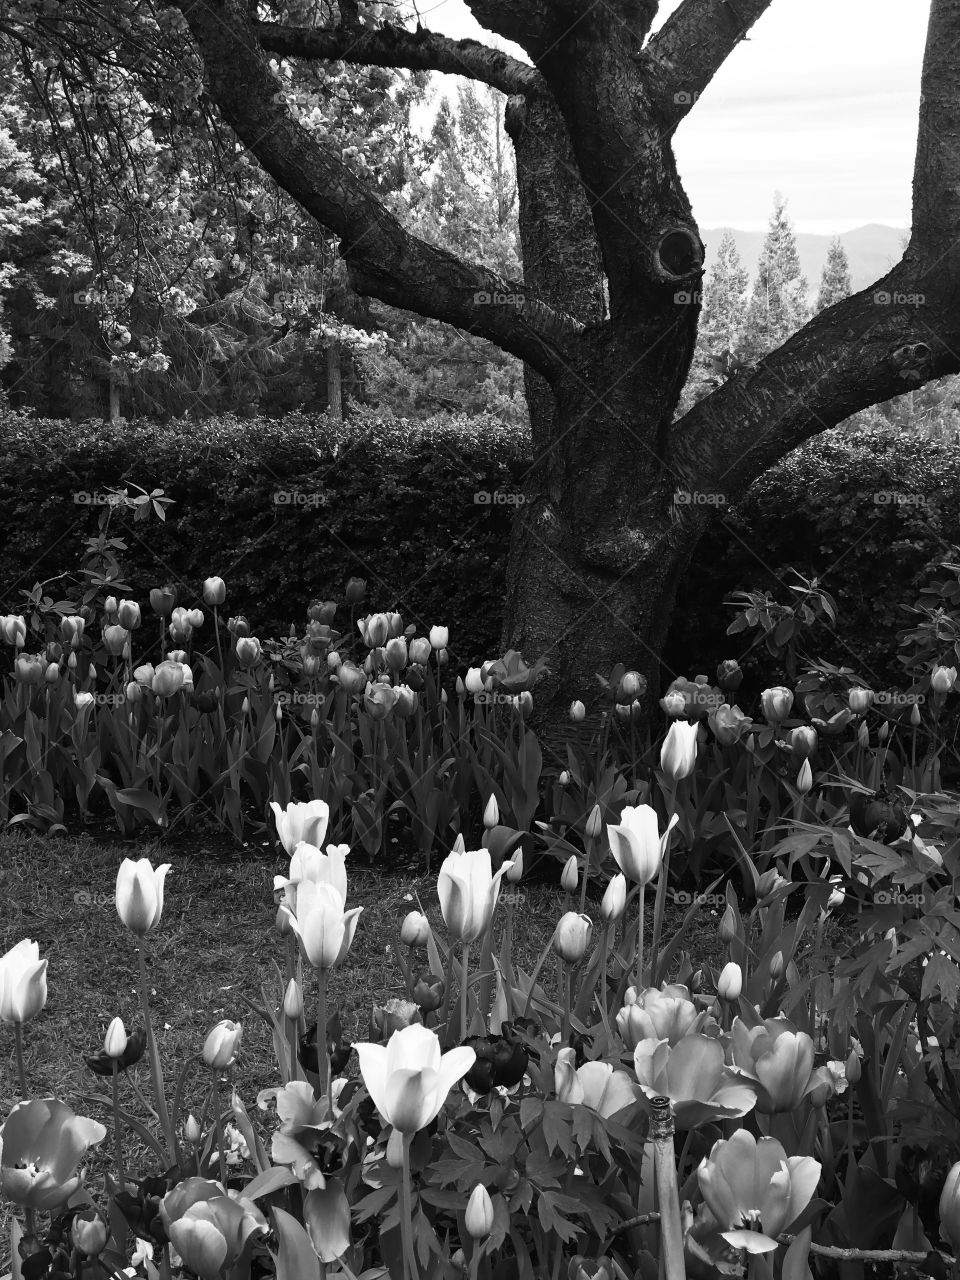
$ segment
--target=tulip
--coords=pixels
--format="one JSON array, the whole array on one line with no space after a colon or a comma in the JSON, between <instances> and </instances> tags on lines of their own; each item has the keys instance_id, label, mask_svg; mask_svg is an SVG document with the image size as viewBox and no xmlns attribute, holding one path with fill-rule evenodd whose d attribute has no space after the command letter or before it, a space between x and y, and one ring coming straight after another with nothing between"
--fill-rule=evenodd
<instances>
[{"instance_id":1,"label":"tulip","mask_svg":"<svg viewBox=\"0 0 960 1280\"><path fill-rule=\"evenodd\" d=\"M602 812L599 804L595 804L592 808L587 818L585 825L585 835L588 840L598 840L602 831Z\"/></svg>"},{"instance_id":2,"label":"tulip","mask_svg":"<svg viewBox=\"0 0 960 1280\"><path fill-rule=\"evenodd\" d=\"M39 685L43 683L47 664L37 655L23 655L16 658L14 668L16 678L22 683L28 685Z\"/></svg>"},{"instance_id":3,"label":"tulip","mask_svg":"<svg viewBox=\"0 0 960 1280\"><path fill-rule=\"evenodd\" d=\"M152 681L153 692L163 696L171 696L181 690L185 684L185 668L183 663L164 660L156 669Z\"/></svg>"},{"instance_id":4,"label":"tulip","mask_svg":"<svg viewBox=\"0 0 960 1280\"><path fill-rule=\"evenodd\" d=\"M329 822L329 807L324 800L316 799L304 802L291 802L284 809L276 800L269 803L274 816L279 839L288 856L294 857L299 844L304 843L317 848L322 842ZM291 863L291 879L296 877ZM345 885L343 895L346 896Z\"/></svg>"},{"instance_id":5,"label":"tulip","mask_svg":"<svg viewBox=\"0 0 960 1280\"><path fill-rule=\"evenodd\" d=\"M129 630L137 629L141 625L142 619L140 605L135 601L124 599L119 602L118 609L118 623L123 627Z\"/></svg>"},{"instance_id":6,"label":"tulip","mask_svg":"<svg viewBox=\"0 0 960 1280\"><path fill-rule=\"evenodd\" d=\"M721 941L728 944L737 936L737 916L732 905L728 903L723 916L718 930Z\"/></svg>"},{"instance_id":7,"label":"tulip","mask_svg":"<svg viewBox=\"0 0 960 1280\"><path fill-rule=\"evenodd\" d=\"M112 656L121 656L130 638L130 632L121 625L113 625L104 628L103 635L104 642L108 652Z\"/></svg>"},{"instance_id":8,"label":"tulip","mask_svg":"<svg viewBox=\"0 0 960 1280\"><path fill-rule=\"evenodd\" d=\"M206 1038L202 1052L203 1061L213 1070L224 1070L234 1063L240 1044L242 1033L242 1025L229 1020L223 1020L212 1029Z\"/></svg>"},{"instance_id":9,"label":"tulip","mask_svg":"<svg viewBox=\"0 0 960 1280\"><path fill-rule=\"evenodd\" d=\"M53 1097L22 1102L14 1106L0 1130L0 1196L31 1210L58 1211L83 1183L83 1175L76 1173L77 1166L89 1148L102 1142L107 1132L103 1125L89 1118L76 1116L67 1105Z\"/></svg>"},{"instance_id":10,"label":"tulip","mask_svg":"<svg viewBox=\"0 0 960 1280\"><path fill-rule=\"evenodd\" d=\"M488 829L495 827L499 824L500 818L499 810L495 794L491 793L484 810L482 818L483 826Z\"/></svg>"},{"instance_id":11,"label":"tulip","mask_svg":"<svg viewBox=\"0 0 960 1280\"><path fill-rule=\"evenodd\" d=\"M147 857L135 861L125 857L117 874L115 900L118 913L124 925L141 938L156 928L162 915L164 881L171 864L164 864L154 869Z\"/></svg>"},{"instance_id":12,"label":"tulip","mask_svg":"<svg viewBox=\"0 0 960 1280\"><path fill-rule=\"evenodd\" d=\"M449 636L449 631L447 627L438 625L431 628L429 634L429 640L431 648L435 650L440 650L448 648Z\"/></svg>"},{"instance_id":13,"label":"tulip","mask_svg":"<svg viewBox=\"0 0 960 1280\"><path fill-rule=\"evenodd\" d=\"M955 1254L960 1247L960 1161L950 1168L944 1184L939 1203L940 1235L950 1243Z\"/></svg>"},{"instance_id":14,"label":"tulip","mask_svg":"<svg viewBox=\"0 0 960 1280\"><path fill-rule=\"evenodd\" d=\"M292 1021L296 1021L302 1016L304 1008L303 996L300 987L295 978L291 978L285 991L282 1005L285 1016Z\"/></svg>"},{"instance_id":15,"label":"tulip","mask_svg":"<svg viewBox=\"0 0 960 1280\"><path fill-rule=\"evenodd\" d=\"M738 1000L742 989L743 977L740 965L732 961L726 964L720 974L717 985L718 996L722 999L731 1002Z\"/></svg>"},{"instance_id":16,"label":"tulip","mask_svg":"<svg viewBox=\"0 0 960 1280\"><path fill-rule=\"evenodd\" d=\"M945 694L955 687L958 673L956 667L935 666L931 676L931 686L936 693Z\"/></svg>"},{"instance_id":17,"label":"tulip","mask_svg":"<svg viewBox=\"0 0 960 1280\"><path fill-rule=\"evenodd\" d=\"M243 614L237 616L228 618L227 624L227 628L230 633L239 638L249 637L251 633L249 623L247 619Z\"/></svg>"},{"instance_id":18,"label":"tulip","mask_svg":"<svg viewBox=\"0 0 960 1280\"><path fill-rule=\"evenodd\" d=\"M850 689L848 695L848 703L850 710L860 715L867 710L873 701L875 696L873 692L865 688L857 686Z\"/></svg>"},{"instance_id":19,"label":"tulip","mask_svg":"<svg viewBox=\"0 0 960 1280\"><path fill-rule=\"evenodd\" d=\"M224 603L226 595L226 586L222 577L214 576L205 579L202 586L202 598L209 607L218 607Z\"/></svg>"},{"instance_id":20,"label":"tulip","mask_svg":"<svg viewBox=\"0 0 960 1280\"><path fill-rule=\"evenodd\" d=\"M109 1024L104 1041L104 1052L109 1058L118 1060L122 1059L127 1047L128 1039L122 1019L117 1015Z\"/></svg>"},{"instance_id":21,"label":"tulip","mask_svg":"<svg viewBox=\"0 0 960 1280\"><path fill-rule=\"evenodd\" d=\"M612 877L604 893L600 908L600 913L603 920L608 923L617 923L622 917L626 908L627 886L626 877L621 872Z\"/></svg>"},{"instance_id":22,"label":"tulip","mask_svg":"<svg viewBox=\"0 0 960 1280\"><path fill-rule=\"evenodd\" d=\"M565 864L560 878L561 886L566 893L575 893L579 884L578 861L576 854L571 854L568 858Z\"/></svg>"},{"instance_id":23,"label":"tulip","mask_svg":"<svg viewBox=\"0 0 960 1280\"><path fill-rule=\"evenodd\" d=\"M184 1138L187 1143L196 1146L202 1141L203 1134L199 1122L191 1113L187 1119L184 1126Z\"/></svg>"},{"instance_id":24,"label":"tulip","mask_svg":"<svg viewBox=\"0 0 960 1280\"><path fill-rule=\"evenodd\" d=\"M615 860L623 873L633 882L644 885L655 879L659 871L671 830L679 820L678 815L673 815L662 837L660 837L656 812L651 806L644 805L623 808L619 825L608 825L607 829L611 850Z\"/></svg>"},{"instance_id":25,"label":"tulip","mask_svg":"<svg viewBox=\"0 0 960 1280\"><path fill-rule=\"evenodd\" d=\"M346 911L344 899L330 883L304 880L297 886L296 915L291 914L290 924L300 941L309 964L317 970L325 971L342 963L352 944L358 918L363 908L356 908Z\"/></svg>"},{"instance_id":26,"label":"tulip","mask_svg":"<svg viewBox=\"0 0 960 1280\"><path fill-rule=\"evenodd\" d=\"M500 890L502 878L510 864L506 863L494 874L489 849L466 852L451 852L444 861L439 872L437 889L444 921L451 934L465 945L470 945L480 937L489 926Z\"/></svg>"},{"instance_id":27,"label":"tulip","mask_svg":"<svg viewBox=\"0 0 960 1280\"><path fill-rule=\"evenodd\" d=\"M196 629L203 625L204 621L204 614L199 608L195 608L186 612L186 620L190 627Z\"/></svg>"},{"instance_id":28,"label":"tulip","mask_svg":"<svg viewBox=\"0 0 960 1280\"><path fill-rule=\"evenodd\" d=\"M245 667L252 667L259 661L262 651L259 639L252 636L239 636L236 641L236 655L238 663Z\"/></svg>"},{"instance_id":29,"label":"tulip","mask_svg":"<svg viewBox=\"0 0 960 1280\"><path fill-rule=\"evenodd\" d=\"M350 605L354 605L362 602L366 594L367 588L367 584L366 580L358 577L352 577L347 580L345 591L345 596L346 602Z\"/></svg>"},{"instance_id":30,"label":"tulip","mask_svg":"<svg viewBox=\"0 0 960 1280\"><path fill-rule=\"evenodd\" d=\"M588 1061L579 1068L575 1068L576 1054L574 1048L564 1048L558 1053L555 1069L555 1087L559 1101L574 1105L584 1105L598 1112L603 1118L607 1118L633 1104L637 1100L638 1092L627 1071L615 1070L611 1063L599 1061Z\"/></svg>"},{"instance_id":31,"label":"tulip","mask_svg":"<svg viewBox=\"0 0 960 1280\"><path fill-rule=\"evenodd\" d=\"M708 721L718 742L722 745L729 746L739 741L751 726L752 722L738 707L724 703L708 714Z\"/></svg>"},{"instance_id":32,"label":"tulip","mask_svg":"<svg viewBox=\"0 0 960 1280\"><path fill-rule=\"evenodd\" d=\"M508 866L505 877L506 881L512 883L516 883L520 881L523 875L524 867L524 860L522 847L518 847L514 853L512 861Z\"/></svg>"},{"instance_id":33,"label":"tulip","mask_svg":"<svg viewBox=\"0 0 960 1280\"><path fill-rule=\"evenodd\" d=\"M149 594L151 607L158 616L167 618L172 612L176 603L176 589L170 585L162 588L152 589Z\"/></svg>"},{"instance_id":34,"label":"tulip","mask_svg":"<svg viewBox=\"0 0 960 1280\"><path fill-rule=\"evenodd\" d=\"M787 1157L781 1143L770 1137L755 1138L748 1130L740 1129L728 1139L716 1142L697 1170L700 1188L708 1207L720 1226L728 1229L720 1233L728 1243L751 1253L771 1252L777 1248L778 1238L798 1217L809 1203L820 1177L821 1164L810 1157L801 1156ZM758 1223L763 1231L753 1230Z\"/></svg>"},{"instance_id":35,"label":"tulip","mask_svg":"<svg viewBox=\"0 0 960 1280\"><path fill-rule=\"evenodd\" d=\"M689 778L696 764L696 724L691 724L684 721L673 721L660 750L660 767L674 783L684 778Z\"/></svg>"},{"instance_id":36,"label":"tulip","mask_svg":"<svg viewBox=\"0 0 960 1280\"><path fill-rule=\"evenodd\" d=\"M775 686L764 690L761 694L761 702L763 713L770 724L777 724L788 716L792 707L794 699L793 691L783 686Z\"/></svg>"},{"instance_id":37,"label":"tulip","mask_svg":"<svg viewBox=\"0 0 960 1280\"><path fill-rule=\"evenodd\" d=\"M569 715L572 722L578 723L584 721L586 714L586 709L584 704L581 700L576 700L571 703L569 711Z\"/></svg>"},{"instance_id":38,"label":"tulip","mask_svg":"<svg viewBox=\"0 0 960 1280\"><path fill-rule=\"evenodd\" d=\"M382 613L376 613L357 621L357 626L364 642L369 649L379 648L384 646L390 635L390 621L387 615Z\"/></svg>"},{"instance_id":39,"label":"tulip","mask_svg":"<svg viewBox=\"0 0 960 1280\"><path fill-rule=\"evenodd\" d=\"M809 759L804 759L797 776L796 784L798 791L801 795L805 795L809 793L813 785L813 776Z\"/></svg>"},{"instance_id":40,"label":"tulip","mask_svg":"<svg viewBox=\"0 0 960 1280\"><path fill-rule=\"evenodd\" d=\"M724 1063L724 1050L720 1041L702 1034L692 1034L680 1039L672 1048L666 1041L641 1040L634 1049L634 1067L641 1090L647 1099L665 1096L670 1098L677 1130L690 1129L715 1119L741 1117L755 1106L756 1096L750 1081Z\"/></svg>"},{"instance_id":41,"label":"tulip","mask_svg":"<svg viewBox=\"0 0 960 1280\"><path fill-rule=\"evenodd\" d=\"M16 648L24 647L26 638L26 623L24 617L19 615L3 615L0 619L0 633L4 642ZM79 622L81 635L84 620L71 618L71 622ZM73 633L70 636L64 635L64 639L71 639Z\"/></svg>"},{"instance_id":42,"label":"tulip","mask_svg":"<svg viewBox=\"0 0 960 1280\"><path fill-rule=\"evenodd\" d=\"M430 935L430 925L425 915L417 911L411 911L406 916L401 927L401 941L408 946L425 946Z\"/></svg>"},{"instance_id":43,"label":"tulip","mask_svg":"<svg viewBox=\"0 0 960 1280\"><path fill-rule=\"evenodd\" d=\"M768 972L771 978L777 980L782 976L785 965L783 951L776 951L768 963Z\"/></svg>"},{"instance_id":44,"label":"tulip","mask_svg":"<svg viewBox=\"0 0 960 1280\"><path fill-rule=\"evenodd\" d=\"M402 1133L413 1134L431 1124L442 1108L450 1090L473 1066L477 1055L472 1048L460 1046L442 1054L437 1034L418 1023L394 1032L386 1046L363 1042L356 1045L360 1071L365 1087L382 1118Z\"/></svg>"},{"instance_id":45,"label":"tulip","mask_svg":"<svg viewBox=\"0 0 960 1280\"><path fill-rule=\"evenodd\" d=\"M426 637L416 637L409 642L409 656L410 662L419 665L426 665L429 661L432 650L430 642Z\"/></svg>"},{"instance_id":46,"label":"tulip","mask_svg":"<svg viewBox=\"0 0 960 1280\"><path fill-rule=\"evenodd\" d=\"M96 1209L86 1209L76 1215L73 1220L71 1230L74 1244L79 1253L87 1257L98 1257L103 1251L109 1238L109 1229L101 1214Z\"/></svg>"},{"instance_id":47,"label":"tulip","mask_svg":"<svg viewBox=\"0 0 960 1280\"><path fill-rule=\"evenodd\" d=\"M790 747L795 753L807 757L813 756L818 747L818 736L816 730L809 726L801 726L792 730L789 736Z\"/></svg>"},{"instance_id":48,"label":"tulip","mask_svg":"<svg viewBox=\"0 0 960 1280\"><path fill-rule=\"evenodd\" d=\"M553 939L553 948L563 961L571 965L579 963L583 958L589 945L593 925L589 917L568 910L561 918L556 927Z\"/></svg>"},{"instance_id":49,"label":"tulip","mask_svg":"<svg viewBox=\"0 0 960 1280\"><path fill-rule=\"evenodd\" d=\"M164 1196L160 1204L160 1218L167 1235L188 1268L205 1280L218 1280L224 1271L234 1267L248 1250L247 1241L256 1233L265 1233L268 1228L266 1219L254 1203L241 1195L229 1196L220 1184L201 1178L186 1178Z\"/></svg>"},{"instance_id":50,"label":"tulip","mask_svg":"<svg viewBox=\"0 0 960 1280\"><path fill-rule=\"evenodd\" d=\"M494 1213L493 1206L488 1190L479 1182L471 1194L467 1204L465 1216L465 1226L467 1232L473 1240L484 1240L491 1234L494 1222Z\"/></svg>"},{"instance_id":51,"label":"tulip","mask_svg":"<svg viewBox=\"0 0 960 1280\"><path fill-rule=\"evenodd\" d=\"M445 984L442 978L428 973L423 975L414 983L412 993L413 998L422 1012L432 1012L437 1010L442 1003L445 990Z\"/></svg>"},{"instance_id":52,"label":"tulip","mask_svg":"<svg viewBox=\"0 0 960 1280\"><path fill-rule=\"evenodd\" d=\"M25 938L0 958L0 1020L18 1026L30 1020L44 1008L47 998L46 975L48 960L39 958L39 943Z\"/></svg>"},{"instance_id":53,"label":"tulip","mask_svg":"<svg viewBox=\"0 0 960 1280\"><path fill-rule=\"evenodd\" d=\"M96 699L94 694L89 691L75 691L74 696L75 706L79 712L86 708L94 705Z\"/></svg>"},{"instance_id":54,"label":"tulip","mask_svg":"<svg viewBox=\"0 0 960 1280\"><path fill-rule=\"evenodd\" d=\"M675 719L683 716L686 708L686 701L682 693L677 690L673 690L665 695L661 702L662 708L667 715Z\"/></svg>"},{"instance_id":55,"label":"tulip","mask_svg":"<svg viewBox=\"0 0 960 1280\"><path fill-rule=\"evenodd\" d=\"M343 662L337 669L337 678L342 688L349 694L362 692L367 683L367 676L354 663L348 660Z\"/></svg>"},{"instance_id":56,"label":"tulip","mask_svg":"<svg viewBox=\"0 0 960 1280\"><path fill-rule=\"evenodd\" d=\"M421 1010L415 1002L397 998L391 998L382 1005L374 1005L371 1010L370 1023L371 1035L377 1043L386 1043L394 1032L410 1025L422 1023Z\"/></svg>"},{"instance_id":57,"label":"tulip","mask_svg":"<svg viewBox=\"0 0 960 1280\"><path fill-rule=\"evenodd\" d=\"M618 1031L628 1049L633 1050L642 1039L665 1040L672 1046L685 1036L694 1033L702 1019L697 1007L689 998L690 993L686 987L678 984L669 984L663 988L649 988L638 995L635 988L629 988L626 994L627 1002L617 1015L616 1021Z\"/></svg>"},{"instance_id":58,"label":"tulip","mask_svg":"<svg viewBox=\"0 0 960 1280\"><path fill-rule=\"evenodd\" d=\"M385 647L384 654L387 666L391 671L396 672L402 671L408 662L407 641L401 636L388 640Z\"/></svg>"},{"instance_id":59,"label":"tulip","mask_svg":"<svg viewBox=\"0 0 960 1280\"><path fill-rule=\"evenodd\" d=\"M717 669L717 679L722 689L726 691L737 691L743 679L743 672L736 660L729 659L721 662Z\"/></svg>"},{"instance_id":60,"label":"tulip","mask_svg":"<svg viewBox=\"0 0 960 1280\"><path fill-rule=\"evenodd\" d=\"M731 1051L734 1065L751 1083L757 1097L756 1107L758 1112L766 1115L796 1110L804 1097L824 1080L824 1071L813 1069L814 1047L810 1036L798 1030L786 1019L769 1019L749 1029L740 1018L735 1018L731 1030Z\"/></svg>"}]
</instances>

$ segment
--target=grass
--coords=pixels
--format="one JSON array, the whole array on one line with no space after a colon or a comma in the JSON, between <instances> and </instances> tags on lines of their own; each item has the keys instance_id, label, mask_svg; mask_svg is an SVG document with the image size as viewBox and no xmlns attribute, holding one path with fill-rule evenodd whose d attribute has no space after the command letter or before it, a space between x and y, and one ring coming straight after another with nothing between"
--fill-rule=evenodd
<instances>
[{"instance_id":1,"label":"grass","mask_svg":"<svg viewBox=\"0 0 960 1280\"><path fill-rule=\"evenodd\" d=\"M270 1030L243 1002L244 995L262 1005L261 984L271 996L280 989L275 964L284 965L284 946L274 927L273 875L286 873L288 860L267 847L228 857L191 839L189 849L88 838L48 838L21 832L0 833L0 955L25 937L35 940L48 960L48 1002L43 1012L25 1027L25 1060L31 1096L58 1096L78 1112L107 1122L108 1137L88 1158L88 1182L95 1196L111 1163L112 1129L101 1105L84 1101L84 1094L109 1092L109 1083L89 1071L83 1057L99 1051L109 1021L119 1013L129 1031L139 1018L135 940L121 925L113 901L116 872L124 856L148 856L155 865L169 861L162 923L146 942L152 1014L170 1096L182 1062L197 1058L184 1095L187 1108L199 1117L209 1090L209 1074L197 1057L209 1029L224 1017L243 1021L241 1054L230 1075L256 1124L258 1091L280 1083ZM349 864L349 905L364 907L348 961L330 977L330 1009L339 1008L345 1033L352 1040L368 1038L370 1007L404 991L394 952L402 919L418 902L444 937L434 876L353 868ZM564 909L564 896L552 874L548 883L524 882L515 925L515 963L530 973ZM0 1026L0 1119L19 1100L13 1038L10 1027ZM697 962L721 966L726 956L707 914L693 941ZM127 1168L142 1175L156 1171L154 1155L131 1135L123 1146ZM0 1205L0 1276L9 1270L9 1206ZM152 1095L146 1058L132 1072L148 1098ZM555 993L556 966L548 963L540 979L550 995ZM142 1115L128 1084L121 1083L121 1102ZM666 937L679 923L683 909L667 908ZM305 999L311 1017L316 985L307 969ZM648 901L648 939L653 905Z\"/></svg>"}]
</instances>

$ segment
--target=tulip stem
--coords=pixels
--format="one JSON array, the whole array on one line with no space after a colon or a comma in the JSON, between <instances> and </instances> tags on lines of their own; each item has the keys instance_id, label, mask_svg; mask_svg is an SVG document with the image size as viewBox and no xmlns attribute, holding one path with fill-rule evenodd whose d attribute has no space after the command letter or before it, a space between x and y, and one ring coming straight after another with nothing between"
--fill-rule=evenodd
<instances>
[{"instance_id":1,"label":"tulip stem","mask_svg":"<svg viewBox=\"0 0 960 1280\"><path fill-rule=\"evenodd\" d=\"M461 964L462 965L460 999L461 1003L460 1018L460 1037L461 1043L466 1037L468 1024L467 1020L468 1010L468 989L470 944L464 941L462 949Z\"/></svg>"},{"instance_id":2,"label":"tulip stem","mask_svg":"<svg viewBox=\"0 0 960 1280\"><path fill-rule=\"evenodd\" d=\"M220 1086L217 1069L212 1068L212 1097L214 1113L214 1122L216 1130L219 1161L220 1181L226 1192L227 1186L226 1161L224 1143L224 1134L221 1116Z\"/></svg>"},{"instance_id":3,"label":"tulip stem","mask_svg":"<svg viewBox=\"0 0 960 1280\"><path fill-rule=\"evenodd\" d=\"M168 1149L168 1154L172 1164L177 1163L177 1147L167 1110L161 1066L156 1041L153 1030L149 1004L149 986L143 945L136 947L139 964L141 1009L143 1014L147 1041L148 1057L157 1107L157 1113Z\"/></svg>"},{"instance_id":4,"label":"tulip stem","mask_svg":"<svg viewBox=\"0 0 960 1280\"><path fill-rule=\"evenodd\" d=\"M585 911L585 902L587 889L589 878L594 840L590 837L586 835L585 840L585 859L583 875L581 886L579 911L582 915Z\"/></svg>"},{"instance_id":5,"label":"tulip stem","mask_svg":"<svg viewBox=\"0 0 960 1280\"><path fill-rule=\"evenodd\" d=\"M643 977L643 960L645 917L645 884L641 883L639 887L638 938L637 965L637 990L638 994L644 990Z\"/></svg>"},{"instance_id":6,"label":"tulip stem","mask_svg":"<svg viewBox=\"0 0 960 1280\"><path fill-rule=\"evenodd\" d=\"M561 1044L566 1044L569 1038L571 1009L573 998L573 965L566 965L566 987L564 1003L561 1036Z\"/></svg>"},{"instance_id":7,"label":"tulip stem","mask_svg":"<svg viewBox=\"0 0 960 1280\"><path fill-rule=\"evenodd\" d=\"M17 1022L13 1022L16 1054L20 1091L24 1100L27 1100L27 1089L25 1068L23 1052L22 1029L22 1025Z\"/></svg>"},{"instance_id":8,"label":"tulip stem","mask_svg":"<svg viewBox=\"0 0 960 1280\"><path fill-rule=\"evenodd\" d=\"M401 1219L401 1232L403 1251L404 1274L407 1280L417 1280L417 1265L414 1252L412 1230L413 1220L410 1161L410 1149L414 1135L410 1133L403 1133L402 1139Z\"/></svg>"},{"instance_id":9,"label":"tulip stem","mask_svg":"<svg viewBox=\"0 0 960 1280\"><path fill-rule=\"evenodd\" d=\"M448 1015L450 1002L454 961L454 945L451 941L448 951L445 972L445 980L443 1000L438 1019L438 1028L442 1027L444 1031L444 1047L450 1047L450 1038L448 1022Z\"/></svg>"},{"instance_id":10,"label":"tulip stem","mask_svg":"<svg viewBox=\"0 0 960 1280\"><path fill-rule=\"evenodd\" d=\"M320 1098L327 1100L329 1091L329 1062L327 1024L327 971L321 968L318 972L318 1007L316 1040Z\"/></svg>"},{"instance_id":11,"label":"tulip stem","mask_svg":"<svg viewBox=\"0 0 960 1280\"><path fill-rule=\"evenodd\" d=\"M119 1106L119 1067L117 1058L112 1058L112 1089L113 1111L114 1150L118 1191L123 1192L125 1187L122 1152L122 1136Z\"/></svg>"}]
</instances>

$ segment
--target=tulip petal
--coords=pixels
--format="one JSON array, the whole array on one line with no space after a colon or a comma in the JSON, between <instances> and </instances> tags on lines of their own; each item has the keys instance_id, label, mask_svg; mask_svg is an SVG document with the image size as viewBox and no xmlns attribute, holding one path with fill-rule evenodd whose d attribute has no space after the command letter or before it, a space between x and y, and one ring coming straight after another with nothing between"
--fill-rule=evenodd
<instances>
[{"instance_id":1,"label":"tulip petal","mask_svg":"<svg viewBox=\"0 0 960 1280\"><path fill-rule=\"evenodd\" d=\"M384 1046L371 1043L358 1043L354 1045L358 1055L360 1073L368 1093L381 1116L385 1121L390 1122L387 1107L388 1049Z\"/></svg>"},{"instance_id":2,"label":"tulip petal","mask_svg":"<svg viewBox=\"0 0 960 1280\"><path fill-rule=\"evenodd\" d=\"M778 1242L761 1233L748 1230L734 1230L720 1233L723 1239L735 1248L744 1249L751 1254L759 1254L771 1252L778 1247Z\"/></svg>"},{"instance_id":3,"label":"tulip petal","mask_svg":"<svg viewBox=\"0 0 960 1280\"><path fill-rule=\"evenodd\" d=\"M350 1248L350 1210L346 1195L341 1182L331 1182L326 1188L310 1190L304 1199L303 1208L304 1223L315 1251L323 1263L333 1263Z\"/></svg>"}]
</instances>

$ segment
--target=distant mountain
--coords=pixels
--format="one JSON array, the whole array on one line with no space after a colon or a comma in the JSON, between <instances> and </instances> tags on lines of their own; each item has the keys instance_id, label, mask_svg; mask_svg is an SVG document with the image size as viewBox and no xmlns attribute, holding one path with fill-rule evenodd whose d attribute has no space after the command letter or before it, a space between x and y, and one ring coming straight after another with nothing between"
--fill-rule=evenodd
<instances>
[{"instance_id":1,"label":"distant mountain","mask_svg":"<svg viewBox=\"0 0 960 1280\"><path fill-rule=\"evenodd\" d=\"M848 255L854 291L863 289L885 274L901 258L903 240L908 234L908 230L874 223L841 233L840 239ZM707 250L707 272L711 270L718 246L724 230L731 230L745 268L754 275L765 235L765 231L748 231L719 227L700 231ZM811 297L816 296L829 245L834 236L808 233L795 233L801 266L809 286Z\"/></svg>"}]
</instances>

